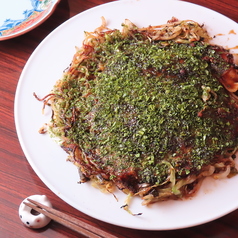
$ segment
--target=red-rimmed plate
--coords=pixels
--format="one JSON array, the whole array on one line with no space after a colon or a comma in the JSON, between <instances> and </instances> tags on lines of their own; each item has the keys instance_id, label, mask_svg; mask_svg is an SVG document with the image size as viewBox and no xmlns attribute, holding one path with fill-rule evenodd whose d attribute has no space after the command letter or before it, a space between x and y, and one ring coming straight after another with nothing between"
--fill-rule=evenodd
<instances>
[{"instance_id":1,"label":"red-rimmed plate","mask_svg":"<svg viewBox=\"0 0 238 238\"><path fill-rule=\"evenodd\" d=\"M39 25L43 22L52 14L60 0L10 0L4 1L6 0L0 0L0 40L5 40L16 37L25 33L33 29Z\"/></svg>"}]
</instances>

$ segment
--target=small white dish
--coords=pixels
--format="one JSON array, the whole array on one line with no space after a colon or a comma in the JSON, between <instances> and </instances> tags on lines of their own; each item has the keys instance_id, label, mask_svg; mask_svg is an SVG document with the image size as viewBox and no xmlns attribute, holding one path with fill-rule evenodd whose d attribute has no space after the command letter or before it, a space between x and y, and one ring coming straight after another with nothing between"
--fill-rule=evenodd
<instances>
[{"instance_id":1,"label":"small white dish","mask_svg":"<svg viewBox=\"0 0 238 238\"><path fill-rule=\"evenodd\" d=\"M48 18L52 14L60 0L16 0L18 1L12 0L0 0L0 41L5 40L16 37L25 33L33 29L38 26Z\"/></svg>"}]
</instances>

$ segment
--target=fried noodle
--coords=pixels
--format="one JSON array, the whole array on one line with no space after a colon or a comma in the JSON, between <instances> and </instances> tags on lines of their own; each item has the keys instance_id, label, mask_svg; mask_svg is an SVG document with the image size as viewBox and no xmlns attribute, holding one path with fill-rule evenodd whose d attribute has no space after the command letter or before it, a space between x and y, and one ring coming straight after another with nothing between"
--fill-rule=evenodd
<instances>
[{"instance_id":1,"label":"fried noodle","mask_svg":"<svg viewBox=\"0 0 238 238\"><path fill-rule=\"evenodd\" d=\"M210 38L204 27L191 20L180 21L174 18L162 25L139 28L127 19L122 25L122 30L109 29L104 18L102 18L102 25L93 32L87 32L81 48L77 48L70 67L65 71L62 78L58 80L50 94L43 99L45 105L50 105L53 112L51 120L43 132L48 131L52 136L60 139L60 145L69 155L68 159L80 169L81 182L92 181L94 186L104 191L113 192L115 186L130 196L140 196L143 200L143 206L159 201L174 199L181 199L193 196L199 188L205 177L211 176L216 179L229 178L237 174L234 160L238 144L238 113L236 92L238 88L238 80L237 67L233 61L233 56L226 50L219 46L209 44Z\"/></svg>"}]
</instances>

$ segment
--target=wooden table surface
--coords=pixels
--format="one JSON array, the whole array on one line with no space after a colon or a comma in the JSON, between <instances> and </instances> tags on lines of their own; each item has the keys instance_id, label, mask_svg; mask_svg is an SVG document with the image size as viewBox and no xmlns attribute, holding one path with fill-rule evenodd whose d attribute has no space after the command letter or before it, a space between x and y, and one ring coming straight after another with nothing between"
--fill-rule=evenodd
<instances>
[{"instance_id":1,"label":"wooden table surface","mask_svg":"<svg viewBox=\"0 0 238 238\"><path fill-rule=\"evenodd\" d=\"M212 222L195 227L185 229L170 231L143 231L119 227L99 221L82 213L68 205L47 188L34 172L25 157L20 146L16 132L14 121L14 100L15 92L19 77L24 66L28 58L40 42L52 31L63 22L71 17L92 7L109 2L111 0L61 0L55 11L49 19L35 29L19 37L0 42L0 237L7 238L22 237L26 238L33 237L55 237L59 238L68 237L84 237L60 225L55 222L51 222L47 227L37 230L33 230L25 227L20 220L18 216L18 207L22 200L30 195L37 194L44 194L48 196L55 208L72 215L97 227L100 227L119 237L136 237L140 238L147 237L195 237L199 238L208 237L216 238L227 237L238 237L238 210ZM223 14L235 21L238 22L238 0L187 0L187 1L207 7Z\"/></svg>"}]
</instances>

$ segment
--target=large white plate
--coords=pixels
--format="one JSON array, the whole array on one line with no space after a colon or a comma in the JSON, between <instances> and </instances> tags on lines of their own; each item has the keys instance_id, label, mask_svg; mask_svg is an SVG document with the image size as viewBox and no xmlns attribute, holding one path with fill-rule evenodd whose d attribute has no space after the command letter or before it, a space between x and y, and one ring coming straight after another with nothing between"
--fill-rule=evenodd
<instances>
[{"instance_id":1,"label":"large white plate","mask_svg":"<svg viewBox=\"0 0 238 238\"><path fill-rule=\"evenodd\" d=\"M5 40L16 37L25 33L33 29L45 21L53 12L60 0L49 0L45 1L39 0L0 0L0 41Z\"/></svg>"},{"instance_id":2,"label":"large white plate","mask_svg":"<svg viewBox=\"0 0 238 238\"><path fill-rule=\"evenodd\" d=\"M171 201L155 204L148 207L142 206L139 198L133 199L130 207L133 213L144 213L140 216L132 216L120 208L124 203L126 196L120 192L115 192L119 202L110 194L103 194L88 183L84 184L78 184L79 178L76 167L66 160L66 153L47 135L38 135L38 130L50 117L50 110L46 110L45 114L41 115L42 104L33 97L33 91L41 98L49 93L55 83L61 76L63 71L69 64L75 51L75 46L80 46L84 36L84 31L92 31L101 24L101 16L107 18L109 28L121 28L121 23L127 18L139 26L145 26L164 23L174 16L180 19L192 19L204 25L209 31L212 36L216 36L213 40L227 47L236 47L238 40L238 36L234 32L238 33L238 25L226 17L208 9L192 4L184 2L167 0L125 0L108 3L88 10L72 18L53 31L37 48L29 59L21 75L17 89L15 103L15 121L20 143L27 158L36 173L49 188L62 199L77 209L93 217L103 221L125 227L150 230L165 230L183 228L201 224L218 218L238 208L238 176L231 179L217 180L208 179L194 198L184 201Z\"/></svg>"}]
</instances>

